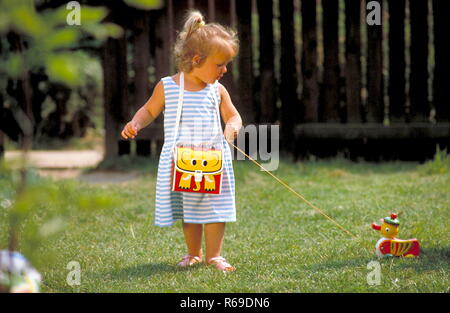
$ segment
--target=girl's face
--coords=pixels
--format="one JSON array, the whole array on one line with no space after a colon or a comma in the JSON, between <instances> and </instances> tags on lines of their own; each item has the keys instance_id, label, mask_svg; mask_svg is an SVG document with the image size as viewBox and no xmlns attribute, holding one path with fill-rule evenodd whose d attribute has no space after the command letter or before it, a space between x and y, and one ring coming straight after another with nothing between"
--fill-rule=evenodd
<instances>
[{"instance_id":1,"label":"girl's face","mask_svg":"<svg viewBox=\"0 0 450 313\"><path fill-rule=\"evenodd\" d=\"M213 83L221 78L227 71L227 66L234 56L234 52L233 54L232 51L224 51L220 50L208 56L205 61L198 66L194 66L192 74L205 83L209 84ZM193 59L194 65L199 59L196 55Z\"/></svg>"}]
</instances>

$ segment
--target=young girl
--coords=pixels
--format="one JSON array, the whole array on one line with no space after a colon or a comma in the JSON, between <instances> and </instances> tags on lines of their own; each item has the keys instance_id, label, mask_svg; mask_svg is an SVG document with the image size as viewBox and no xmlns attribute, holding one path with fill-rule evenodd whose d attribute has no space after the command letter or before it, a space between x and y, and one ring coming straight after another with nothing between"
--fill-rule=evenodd
<instances>
[{"instance_id":1,"label":"young girl","mask_svg":"<svg viewBox=\"0 0 450 313\"><path fill-rule=\"evenodd\" d=\"M175 75L162 78L155 88L151 97L137 112L131 121L127 123L122 132L123 139L135 138L140 130L152 122L164 110L164 143L159 161L156 192L156 214L155 226L171 226L177 219L181 219L185 239L187 246L187 253L177 265L187 267L203 261L202 236L204 227L206 254L206 262L213 265L218 269L226 272L236 270L221 255L225 226L225 222L234 222L236 218L234 176L230 149L227 142L235 139L242 124L241 117L234 106L226 89L218 81L227 71L227 65L238 53L238 40L235 32L215 23L205 24L203 17L198 11L189 11L183 29L178 35L174 51L179 72ZM189 143L194 145L206 142L213 142L223 148L223 164L222 185L220 194L210 194L172 191L171 171L174 157L173 150L177 142ZM180 85L184 85L181 116L177 124L177 111L180 94ZM225 129L222 135L219 115L216 110L220 110L220 114L225 123Z\"/></svg>"}]
</instances>

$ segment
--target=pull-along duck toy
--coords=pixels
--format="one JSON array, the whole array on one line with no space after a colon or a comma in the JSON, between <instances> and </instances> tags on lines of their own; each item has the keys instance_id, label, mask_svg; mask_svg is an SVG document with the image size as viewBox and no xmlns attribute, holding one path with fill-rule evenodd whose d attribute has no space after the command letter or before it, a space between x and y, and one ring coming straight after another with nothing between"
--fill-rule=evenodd
<instances>
[{"instance_id":1,"label":"pull-along duck toy","mask_svg":"<svg viewBox=\"0 0 450 313\"><path fill-rule=\"evenodd\" d=\"M397 218L398 214L393 213L389 216L379 220L383 223L380 225L372 223L372 228L376 230L380 231L383 237L376 242L376 253L378 257L390 257L394 256L399 257L415 257L419 256L419 244L418 240L414 238L406 240L397 239L396 236L398 235L400 222Z\"/></svg>"}]
</instances>

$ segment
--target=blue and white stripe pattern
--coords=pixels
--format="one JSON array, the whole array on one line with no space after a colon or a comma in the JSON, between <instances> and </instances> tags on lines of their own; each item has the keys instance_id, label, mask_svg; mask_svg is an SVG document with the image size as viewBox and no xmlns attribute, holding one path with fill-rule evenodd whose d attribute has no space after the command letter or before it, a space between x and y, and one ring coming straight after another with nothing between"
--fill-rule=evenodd
<instances>
[{"instance_id":1,"label":"blue and white stripe pattern","mask_svg":"<svg viewBox=\"0 0 450 313\"><path fill-rule=\"evenodd\" d=\"M219 126L216 108L218 104L216 99L220 99L218 88L218 83L208 85L202 90L194 92L184 90L184 100L178 134L175 142L194 144L214 142L218 146L223 148L223 160L224 164L221 194L206 194L186 192L171 192L172 182L172 166L173 160L174 134L178 101L179 87L171 77L166 77L162 79L165 97L164 122L164 136L165 140L160 157L157 176L155 225L162 227L171 226L176 220L180 219L187 223L201 224L223 222L236 222L235 193L234 176L230 149Z\"/></svg>"}]
</instances>

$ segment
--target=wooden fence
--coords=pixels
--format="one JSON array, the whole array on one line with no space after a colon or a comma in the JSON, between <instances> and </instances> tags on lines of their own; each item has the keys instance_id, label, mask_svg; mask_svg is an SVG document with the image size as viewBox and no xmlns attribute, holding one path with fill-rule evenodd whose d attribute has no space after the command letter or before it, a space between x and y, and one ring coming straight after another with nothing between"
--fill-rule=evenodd
<instances>
[{"instance_id":1,"label":"wooden fence","mask_svg":"<svg viewBox=\"0 0 450 313\"><path fill-rule=\"evenodd\" d=\"M120 130L132 113L148 99L152 88L160 78L176 72L171 56L176 33L181 28L182 18L187 9L196 8L203 12L209 22L218 22L237 28L241 43L240 54L222 82L228 89L236 106L243 118L244 124L281 124L281 149L293 152L298 156L313 154L327 156L342 151L348 155L385 156L396 158L419 158L432 155L437 143L448 147L450 135L450 96L447 76L450 71L450 51L445 42L450 24L450 0L414 0L376 1L375 5L363 0L219 0L167 0L164 9L150 12L135 11L118 3L112 9L110 19L130 30L128 37L117 40L109 40L104 49L104 62L107 156L130 153L130 142L119 140ZM137 154L157 154L163 141L162 117L139 135L135 148ZM381 25L369 25L366 19L376 13L376 4L380 5ZM131 44L133 56L127 56ZM128 77L131 71L135 77Z\"/></svg>"},{"instance_id":2,"label":"wooden fence","mask_svg":"<svg viewBox=\"0 0 450 313\"><path fill-rule=\"evenodd\" d=\"M442 148L450 146L450 98L448 74L450 70L450 47L445 43L450 25L450 0L395 0L391 1L335 0L166 0L163 9L152 11L140 11L127 6L121 1L109 1L91 0L82 3L107 5L110 11L107 19L126 28L125 37L118 39L109 39L100 50L104 77L105 138L106 157L132 153L157 156L163 142L162 116L142 132L136 141L121 141L120 130L136 110L147 101L155 84L164 76L175 74L176 70L171 56L177 30L181 29L183 16L188 8L196 8L203 12L209 22L217 22L237 28L241 44L239 55L221 82L226 86L245 124L279 124L281 128L281 148L300 157L312 154L323 156L334 155L340 151L351 157L421 159L432 156L438 143ZM376 14L377 3L380 5L380 25L369 25L366 20Z\"/></svg>"}]
</instances>

